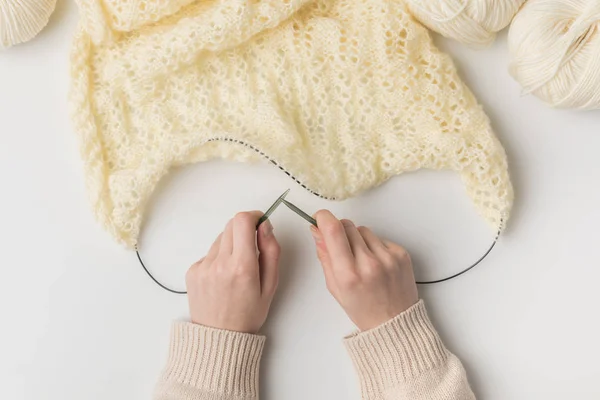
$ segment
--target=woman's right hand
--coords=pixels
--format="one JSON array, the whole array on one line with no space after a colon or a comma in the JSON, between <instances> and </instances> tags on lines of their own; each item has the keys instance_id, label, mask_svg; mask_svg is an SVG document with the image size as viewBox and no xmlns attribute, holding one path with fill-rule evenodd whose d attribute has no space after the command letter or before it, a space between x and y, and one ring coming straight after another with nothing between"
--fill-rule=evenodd
<instances>
[{"instance_id":1,"label":"woman's right hand","mask_svg":"<svg viewBox=\"0 0 600 400\"><path fill-rule=\"evenodd\" d=\"M319 228L311 227L312 234L315 239L318 257L322 264L328 289L348 315L361 331L372 329L390 320L418 302L418 294L410 256L404 248L394 243L380 239L367 227L356 227L351 220L339 220L329 211L321 210L315 216Z\"/></svg>"}]
</instances>

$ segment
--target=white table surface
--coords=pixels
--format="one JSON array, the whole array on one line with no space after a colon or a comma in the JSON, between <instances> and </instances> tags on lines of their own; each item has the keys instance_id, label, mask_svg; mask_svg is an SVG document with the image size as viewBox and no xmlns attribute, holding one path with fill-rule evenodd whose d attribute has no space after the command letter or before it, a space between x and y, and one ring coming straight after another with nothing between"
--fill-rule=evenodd
<instances>
[{"instance_id":1,"label":"white table surface","mask_svg":"<svg viewBox=\"0 0 600 400\"><path fill-rule=\"evenodd\" d=\"M36 40L0 54L0 244L1 248L0 307L0 398L16 400L149 399L166 355L170 321L187 315L186 298L161 291L144 275L133 254L116 244L94 220L85 195L81 163L67 107L69 45L78 20L75 4L60 0L49 26ZM599 229L600 225L600 113L552 110L531 96L520 97L520 88L507 74L506 34L489 49L477 52L438 38L440 45L454 55L461 73L487 110L508 153L516 200L509 228L485 263L458 280L419 290L447 346L462 359L475 392L481 400L600 399L600 289ZM440 277L464 267L480 256L494 236L473 208L456 173L423 171L398 176L381 187L342 203L329 203L311 196L271 166L212 162L174 171L154 196L140 242L148 264L164 282L182 288L185 268L201 256L228 218L241 209L265 209L285 188L292 187L290 199L309 211L327 207L406 245L412 253L419 278ZM265 332L269 337L261 375L262 399L358 399L357 383L350 362L340 342L353 327L327 292L305 222L282 208L273 219L284 252L281 285Z\"/></svg>"}]
</instances>

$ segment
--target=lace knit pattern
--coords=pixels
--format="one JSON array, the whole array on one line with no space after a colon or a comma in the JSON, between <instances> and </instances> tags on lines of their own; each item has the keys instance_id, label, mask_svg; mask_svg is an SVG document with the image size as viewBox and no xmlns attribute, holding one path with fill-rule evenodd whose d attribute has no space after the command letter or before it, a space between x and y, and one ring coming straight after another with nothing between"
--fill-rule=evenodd
<instances>
[{"instance_id":1,"label":"lace knit pattern","mask_svg":"<svg viewBox=\"0 0 600 400\"><path fill-rule=\"evenodd\" d=\"M450 58L434 47L426 29L414 21L401 0L229 0L213 1L175 0L79 0L81 23L72 50L72 117L80 140L88 191L97 217L116 239L131 247L136 246L145 206L157 183L172 167L218 158L240 161L260 160L262 155L290 174L306 188L326 198L344 199L381 183L395 175L420 168L449 169L459 172L478 211L497 229L507 220L513 199L505 152L493 133L488 119L472 94L459 78Z\"/></svg>"}]
</instances>

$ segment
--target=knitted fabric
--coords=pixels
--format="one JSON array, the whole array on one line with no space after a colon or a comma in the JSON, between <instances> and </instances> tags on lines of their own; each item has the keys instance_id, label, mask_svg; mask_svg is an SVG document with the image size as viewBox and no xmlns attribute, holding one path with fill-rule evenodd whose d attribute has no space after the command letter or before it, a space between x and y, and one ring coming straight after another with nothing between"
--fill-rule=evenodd
<instances>
[{"instance_id":1,"label":"knitted fabric","mask_svg":"<svg viewBox=\"0 0 600 400\"><path fill-rule=\"evenodd\" d=\"M459 78L450 58L434 47L427 31L412 19L402 0L94 0L79 0L81 21L72 52L72 94L73 118L83 154L88 191L98 220L120 241L130 246L136 245L145 207L158 181L173 167L216 158L244 161L266 158L286 171L307 189L326 198L343 199L379 184L396 174L421 168L458 170L477 209L497 229L507 220L513 199L505 153L476 99Z\"/></svg>"}]
</instances>

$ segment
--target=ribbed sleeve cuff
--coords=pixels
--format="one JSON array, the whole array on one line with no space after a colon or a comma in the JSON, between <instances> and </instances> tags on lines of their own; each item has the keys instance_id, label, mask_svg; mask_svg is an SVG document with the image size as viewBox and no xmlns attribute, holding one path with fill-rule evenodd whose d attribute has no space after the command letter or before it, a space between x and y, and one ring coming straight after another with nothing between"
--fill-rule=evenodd
<instances>
[{"instance_id":1,"label":"ribbed sleeve cuff","mask_svg":"<svg viewBox=\"0 0 600 400\"><path fill-rule=\"evenodd\" d=\"M416 377L424 372L432 369L446 361L448 353L428 317L423 301L422 300L390 321L378 327L368 331L355 333L345 339L345 345L358 372L363 398L371 398Z\"/></svg>"},{"instance_id":2,"label":"ribbed sleeve cuff","mask_svg":"<svg viewBox=\"0 0 600 400\"><path fill-rule=\"evenodd\" d=\"M231 395L237 398L258 398L259 378L259 366L266 337L256 335L220 330L190 323L176 322L172 326L169 356L162 378L163 383L176 382L185 387L196 389L207 393Z\"/></svg>"}]
</instances>

